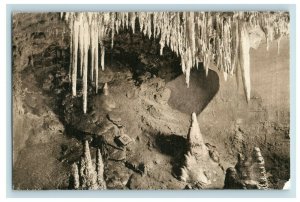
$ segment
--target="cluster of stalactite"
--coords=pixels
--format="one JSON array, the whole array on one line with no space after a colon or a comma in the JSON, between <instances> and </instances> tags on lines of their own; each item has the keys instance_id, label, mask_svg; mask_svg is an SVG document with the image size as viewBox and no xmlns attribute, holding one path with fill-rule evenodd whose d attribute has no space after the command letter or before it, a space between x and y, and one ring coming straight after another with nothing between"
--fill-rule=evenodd
<instances>
[{"instance_id":1,"label":"cluster of stalactite","mask_svg":"<svg viewBox=\"0 0 300 202\"><path fill-rule=\"evenodd\" d=\"M268 49L270 41L278 38L278 51L281 37L289 33L289 14L285 12L69 12L62 13L62 17L68 22L71 32L71 66L70 71L72 83L72 94L76 97L76 83L78 76L81 76L83 81L83 109L86 113L87 105L87 90L88 74L89 72L91 82L95 82L96 93L98 89L98 72L99 66L104 70L104 63L105 49L103 43L104 37L111 37L111 46L113 46L114 40L114 35L118 33L120 29L126 29L136 33L136 19L139 23L140 31L146 36L160 39L160 54L163 54L164 47L167 46L181 58L182 71L186 76L187 87L189 84L190 70L194 67L198 67L199 62L203 63L207 73L212 64L215 64L219 70L223 71L225 80L227 80L227 76L233 74L236 68L240 67L242 74L246 98L250 100L250 56L249 52L251 45L249 38L249 30L259 26L264 31ZM88 61L90 51L91 62ZM79 74L77 70L79 67Z\"/></svg>"}]
</instances>

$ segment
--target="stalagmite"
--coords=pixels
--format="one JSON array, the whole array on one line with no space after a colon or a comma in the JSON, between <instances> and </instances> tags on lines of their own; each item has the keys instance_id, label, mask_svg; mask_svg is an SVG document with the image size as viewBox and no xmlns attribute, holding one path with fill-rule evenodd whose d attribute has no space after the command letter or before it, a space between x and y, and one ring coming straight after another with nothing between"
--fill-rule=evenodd
<instances>
[{"instance_id":1,"label":"stalagmite","mask_svg":"<svg viewBox=\"0 0 300 202\"><path fill-rule=\"evenodd\" d=\"M192 123L187 138L190 146L190 150L193 155L200 155L200 156L204 155L208 155L208 152L204 143L202 135L200 129L197 119L197 115L194 113L192 113Z\"/></svg>"},{"instance_id":2,"label":"stalagmite","mask_svg":"<svg viewBox=\"0 0 300 202\"><path fill-rule=\"evenodd\" d=\"M257 163L258 171L255 172L258 172L257 177L258 185L259 189L268 189L269 187L265 165L264 159L259 148L257 147L255 147L253 151L253 155L256 162Z\"/></svg>"},{"instance_id":3,"label":"stalagmite","mask_svg":"<svg viewBox=\"0 0 300 202\"><path fill-rule=\"evenodd\" d=\"M103 87L103 91L104 95L107 95L105 96L109 95L108 85L106 82Z\"/></svg>"},{"instance_id":4,"label":"stalagmite","mask_svg":"<svg viewBox=\"0 0 300 202\"><path fill-rule=\"evenodd\" d=\"M189 153L185 155L185 166L181 168L181 174L180 179L185 182L192 183L199 183L203 186L210 184L210 182L206 175L205 177L204 171L197 161L195 157L190 153Z\"/></svg>"},{"instance_id":5,"label":"stalagmite","mask_svg":"<svg viewBox=\"0 0 300 202\"><path fill-rule=\"evenodd\" d=\"M103 174L104 172L104 166L101 153L99 148L98 150L97 148L97 155L96 159L97 157L96 167L97 177L97 181L99 189L106 189L106 183L105 183Z\"/></svg>"},{"instance_id":6,"label":"stalagmite","mask_svg":"<svg viewBox=\"0 0 300 202\"><path fill-rule=\"evenodd\" d=\"M184 165L181 169L181 174L180 179L183 181L191 183L199 183L204 186L210 184L210 181L205 174L204 169L205 166L201 165L204 163L209 159L209 156L208 151L204 143L197 119L196 113L192 113L192 121L190 129L187 138L189 146L188 152L185 156L185 161Z\"/></svg>"},{"instance_id":7,"label":"stalagmite","mask_svg":"<svg viewBox=\"0 0 300 202\"><path fill-rule=\"evenodd\" d=\"M79 175L78 165L75 163L73 163L72 166L71 176L72 182L73 184L71 188L74 189L79 189L80 186Z\"/></svg>"},{"instance_id":8,"label":"stalagmite","mask_svg":"<svg viewBox=\"0 0 300 202\"><path fill-rule=\"evenodd\" d=\"M78 169L78 167L77 163L72 164L71 174L70 179L70 185L69 187L73 189L85 189L98 190L102 190L106 189L106 183L104 180L104 166L101 153L99 149L97 149L96 159L96 163L93 163L90 152L88 140L84 142L83 154L79 163L80 169Z\"/></svg>"},{"instance_id":9,"label":"stalagmite","mask_svg":"<svg viewBox=\"0 0 300 202\"><path fill-rule=\"evenodd\" d=\"M238 161L235 167L231 167L226 170L225 184L224 189L260 189L264 190L269 189L269 185L266 171L265 166L264 159L259 148L255 147L250 154L245 157L241 154L238 155Z\"/></svg>"},{"instance_id":10,"label":"stalagmite","mask_svg":"<svg viewBox=\"0 0 300 202\"><path fill-rule=\"evenodd\" d=\"M81 185L83 189L98 189L97 182L97 174L94 166L93 165L90 152L89 145L88 141L85 141L84 146L84 152L80 165L80 173L82 185Z\"/></svg>"}]
</instances>

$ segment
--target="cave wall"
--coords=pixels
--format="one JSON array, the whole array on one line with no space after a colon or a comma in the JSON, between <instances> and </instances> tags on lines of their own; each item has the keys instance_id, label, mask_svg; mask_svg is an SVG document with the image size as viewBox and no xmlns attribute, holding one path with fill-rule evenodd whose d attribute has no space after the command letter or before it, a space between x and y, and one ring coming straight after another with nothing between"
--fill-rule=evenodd
<instances>
[{"instance_id":1,"label":"cave wall","mask_svg":"<svg viewBox=\"0 0 300 202\"><path fill-rule=\"evenodd\" d=\"M220 88L214 99L200 115L201 121L204 125L206 122L222 120L232 121L239 118L246 119L250 119L254 120L259 117L272 122L280 122L284 124L289 124L290 95L289 80L289 39L287 38L282 39L279 55L277 52L277 43L272 43L268 52L266 49L266 43L262 43L257 49L251 49L250 53L251 61L251 99L249 103L247 103L244 93L243 84L241 78L240 72L238 72L226 81L224 80L223 73L216 70L220 79Z\"/></svg>"},{"instance_id":2,"label":"cave wall","mask_svg":"<svg viewBox=\"0 0 300 202\"><path fill-rule=\"evenodd\" d=\"M274 187L282 188L284 181L289 179L290 159L290 142L289 138L290 120L290 113L289 62L289 39L285 38L281 40L280 49L280 53L277 55L277 46L276 42L271 44L268 52L266 49L266 43L262 43L257 50L251 49L250 53L251 61L251 98L248 104L244 94L242 81L240 75L232 77L225 81L222 73L216 70L219 76L220 88L216 95L198 117L200 128L206 142L216 145L221 157L224 161L225 167L235 165L238 153L243 153L255 146L260 147L266 163L266 168Z\"/></svg>"},{"instance_id":3,"label":"cave wall","mask_svg":"<svg viewBox=\"0 0 300 202\"><path fill-rule=\"evenodd\" d=\"M46 72L54 68L58 65L55 59L57 55L56 48L66 53L67 51L69 40L68 28L64 22L60 20L59 13L16 13L12 13L12 56L13 96L13 148L13 162L15 163L21 150L28 143L30 139L36 138L36 142L47 142L54 134L60 134L63 127L59 120L52 113L48 113L50 109L47 105L47 99L42 94L41 88L33 75L39 72ZM57 130L50 130L44 123L45 117L56 121ZM42 79L47 75L41 75ZM56 47L54 49L50 47ZM60 38L60 40L55 39Z\"/></svg>"}]
</instances>

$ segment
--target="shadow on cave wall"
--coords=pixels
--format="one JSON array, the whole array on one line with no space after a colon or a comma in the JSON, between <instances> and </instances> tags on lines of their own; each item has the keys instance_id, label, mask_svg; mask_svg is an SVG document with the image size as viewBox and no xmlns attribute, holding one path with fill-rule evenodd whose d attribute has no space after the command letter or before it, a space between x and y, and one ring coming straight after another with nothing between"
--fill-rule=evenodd
<instances>
[{"instance_id":1,"label":"shadow on cave wall","mask_svg":"<svg viewBox=\"0 0 300 202\"><path fill-rule=\"evenodd\" d=\"M182 74L175 79L167 83L167 87L172 91L171 96L168 103L171 107L180 111L184 113L190 114L196 111L196 114L200 114L213 98L218 91L220 86L219 83L219 76L215 71L211 70L208 71L207 77L205 71L201 66L197 69L192 69L190 75L190 79L189 88L187 88L185 81L185 75Z\"/></svg>"},{"instance_id":2,"label":"shadow on cave wall","mask_svg":"<svg viewBox=\"0 0 300 202\"><path fill-rule=\"evenodd\" d=\"M172 170L172 174L177 178L180 176L181 172L181 168L184 163L184 154L186 154L188 149L188 146L186 138L176 135L170 135L158 134L156 135L155 136L155 143L160 152L169 156L173 158L171 160Z\"/></svg>"}]
</instances>

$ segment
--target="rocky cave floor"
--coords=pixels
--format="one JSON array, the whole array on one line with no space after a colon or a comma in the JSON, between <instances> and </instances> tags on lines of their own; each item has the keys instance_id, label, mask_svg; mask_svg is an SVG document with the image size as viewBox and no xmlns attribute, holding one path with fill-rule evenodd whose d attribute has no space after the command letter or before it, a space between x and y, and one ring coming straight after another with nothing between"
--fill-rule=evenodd
<instances>
[{"instance_id":1,"label":"rocky cave floor","mask_svg":"<svg viewBox=\"0 0 300 202\"><path fill-rule=\"evenodd\" d=\"M14 189L68 189L70 172L72 163L78 161L82 153L82 142L86 140L90 141L92 158L95 158L95 149L100 147L104 160L104 175L108 189L184 189L188 184L179 180L179 174L187 148L187 142L186 138L190 124L190 116L191 106L182 107L180 93L184 93L184 87L176 88L178 78L183 77L179 71L174 71L174 65L179 67L178 59L168 52L165 56L154 56L159 50L156 44L139 35L131 36L124 34L115 39L115 47L106 54L106 69L99 72L99 93L95 94L95 88L91 82L89 89L88 106L87 114L83 114L82 109L81 85L79 80L77 97L72 97L68 76L69 58L67 43L63 45L53 42L54 34L50 35L36 34L32 33L27 40L37 43L28 57L22 57L22 49L14 59L14 66L25 63L25 68L14 72L14 106L13 110L14 120L14 133L22 133L21 137L14 137L14 148L13 183ZM271 188L280 189L289 178L289 128L284 124L256 120L259 125L264 128L264 132L254 137L248 137L256 131L248 126L253 123L241 124L240 120L236 120L236 125L243 125L238 129L234 126L224 126L223 130L204 127L203 137L212 154L217 155L216 165L224 171L220 176L215 177L211 185L206 188L222 189L224 185L225 172L227 168L236 164L238 153L246 153L251 148L257 146L261 148L266 164L266 168ZM207 95L206 99L195 111L199 114L217 93L217 88L214 93ZM132 142L124 146L118 140L118 136L122 133L127 134ZM30 32L32 28L14 27L15 33ZM14 38L14 45L16 49L26 42L24 38L20 40ZM35 22L41 31L49 27L48 23ZM199 97L195 96L189 105L197 104ZM103 85L108 84L108 95L104 95ZM133 48L128 46L129 42L135 44ZM147 47L145 52L142 47ZM126 42L118 44L122 40ZM44 18L49 19L49 15Z\"/></svg>"}]
</instances>

